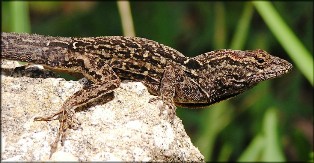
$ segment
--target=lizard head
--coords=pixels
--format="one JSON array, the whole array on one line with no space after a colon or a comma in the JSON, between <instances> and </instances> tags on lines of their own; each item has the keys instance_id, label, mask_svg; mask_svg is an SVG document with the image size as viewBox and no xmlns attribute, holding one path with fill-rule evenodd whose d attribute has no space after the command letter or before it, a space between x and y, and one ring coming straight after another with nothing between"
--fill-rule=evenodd
<instances>
[{"instance_id":1,"label":"lizard head","mask_svg":"<svg viewBox=\"0 0 314 163\"><path fill-rule=\"evenodd\" d=\"M198 73L199 78L198 82L203 90L207 93L209 98L208 101L209 104L217 102L234 96L243 92L259 83L259 82L278 77L289 72L292 68L292 64L283 59L270 55L266 51L258 49L259 50L249 50L245 51L235 50L219 50L206 53L198 56L194 58L202 67Z\"/></svg>"}]
</instances>

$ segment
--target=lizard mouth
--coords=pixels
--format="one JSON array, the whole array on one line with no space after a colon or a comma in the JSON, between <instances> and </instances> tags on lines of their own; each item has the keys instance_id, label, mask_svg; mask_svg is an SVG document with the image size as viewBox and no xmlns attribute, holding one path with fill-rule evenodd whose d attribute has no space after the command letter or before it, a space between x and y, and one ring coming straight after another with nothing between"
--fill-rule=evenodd
<instances>
[{"instance_id":1,"label":"lizard mouth","mask_svg":"<svg viewBox=\"0 0 314 163\"><path fill-rule=\"evenodd\" d=\"M270 77L267 79L271 79L287 74L291 69L290 67L289 69L285 69L278 71L277 71L274 73L266 73L265 76Z\"/></svg>"}]
</instances>

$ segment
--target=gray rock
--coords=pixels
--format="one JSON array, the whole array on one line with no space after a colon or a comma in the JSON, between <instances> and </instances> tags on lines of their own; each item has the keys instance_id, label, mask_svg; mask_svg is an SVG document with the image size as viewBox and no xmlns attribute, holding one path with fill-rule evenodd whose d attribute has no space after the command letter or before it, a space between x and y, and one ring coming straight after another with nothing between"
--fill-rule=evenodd
<instances>
[{"instance_id":1,"label":"gray rock","mask_svg":"<svg viewBox=\"0 0 314 163\"><path fill-rule=\"evenodd\" d=\"M61 107L63 102L75 92L82 88L82 84L77 81L67 81L61 78L48 78L14 77L6 76L3 71L1 77L1 133L2 145L1 152L1 161L110 161L195 161L197 162L204 161L204 158L196 147L194 147L186 133L180 119L176 116L172 124L160 115L159 107L162 107L162 101L158 100L155 96L150 95L144 85L138 82L123 82L119 88L115 90L114 94L115 98L111 101L102 105L97 105L86 110L75 113L77 118L81 123L80 129L74 130L68 130L68 135L63 147L59 142L57 150L49 159L50 149L50 144L54 141L59 125L59 121L40 122L32 120L37 116L44 116L55 112ZM2 67L11 68L17 65L7 61L2 61Z\"/></svg>"}]
</instances>

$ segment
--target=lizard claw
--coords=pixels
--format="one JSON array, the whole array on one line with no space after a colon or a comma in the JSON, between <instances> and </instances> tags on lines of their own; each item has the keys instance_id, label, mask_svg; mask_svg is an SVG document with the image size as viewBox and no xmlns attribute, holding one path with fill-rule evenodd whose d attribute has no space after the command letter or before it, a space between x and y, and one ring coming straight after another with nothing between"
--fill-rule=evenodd
<instances>
[{"instance_id":1,"label":"lizard claw","mask_svg":"<svg viewBox=\"0 0 314 163\"><path fill-rule=\"evenodd\" d=\"M59 111L49 116L47 116L41 117L43 116L36 117L35 116L34 121L48 121L57 120L57 118L55 118L56 116L62 113L62 111Z\"/></svg>"},{"instance_id":2,"label":"lizard claw","mask_svg":"<svg viewBox=\"0 0 314 163\"><path fill-rule=\"evenodd\" d=\"M176 106L170 102L166 102L164 100L162 105L159 105L159 111L160 109L159 116L165 116L168 121L172 122L176 115ZM159 96L158 96L151 98L149 101L149 103L155 103L160 100L161 102L162 100L163 99Z\"/></svg>"},{"instance_id":3,"label":"lizard claw","mask_svg":"<svg viewBox=\"0 0 314 163\"><path fill-rule=\"evenodd\" d=\"M50 146L51 147L50 154L49 158L51 158L52 154L56 152L58 143L61 137L61 144L63 147L66 138L67 132L66 134L67 129L74 129L74 130L78 128L80 124L78 120L74 117L74 113L72 112L67 112L63 109L61 109L61 110L49 116L43 117L35 117L34 120L37 121L48 121L55 120L59 119L60 123L59 129L56 137L54 141ZM58 116L57 118L55 117Z\"/></svg>"},{"instance_id":4,"label":"lizard claw","mask_svg":"<svg viewBox=\"0 0 314 163\"><path fill-rule=\"evenodd\" d=\"M170 122L172 123L176 115L176 106L173 104L164 102L162 106L160 108L160 114L158 115L162 116L162 115L166 116L166 119Z\"/></svg>"}]
</instances>

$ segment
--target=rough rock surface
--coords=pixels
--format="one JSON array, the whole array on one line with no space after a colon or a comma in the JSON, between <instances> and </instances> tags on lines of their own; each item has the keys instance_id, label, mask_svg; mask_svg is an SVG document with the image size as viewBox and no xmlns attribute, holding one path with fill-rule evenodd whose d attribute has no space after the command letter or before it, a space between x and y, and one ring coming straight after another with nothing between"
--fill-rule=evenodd
<instances>
[{"instance_id":1,"label":"rough rock surface","mask_svg":"<svg viewBox=\"0 0 314 163\"><path fill-rule=\"evenodd\" d=\"M105 104L92 107L84 111L77 112L76 116L81 123L79 130L69 130L64 146L58 145L57 151L49 159L50 148L50 144L54 141L59 125L58 121L43 122L33 121L34 117L48 115L58 110L66 99L83 86L79 81L67 81L61 78L35 78L22 76L20 77L12 77L8 76L8 71L2 71L1 76L1 152L1 161L110 161L192 161L199 162L204 160L204 158L196 147L194 147L186 133L180 119L176 116L172 124L159 115L159 107L162 107L162 101L158 100L155 96L150 95L144 85L138 82L123 82L119 88L115 90L114 94L115 98L111 101ZM17 66L16 62L2 61L2 67L13 67Z\"/></svg>"}]
</instances>

